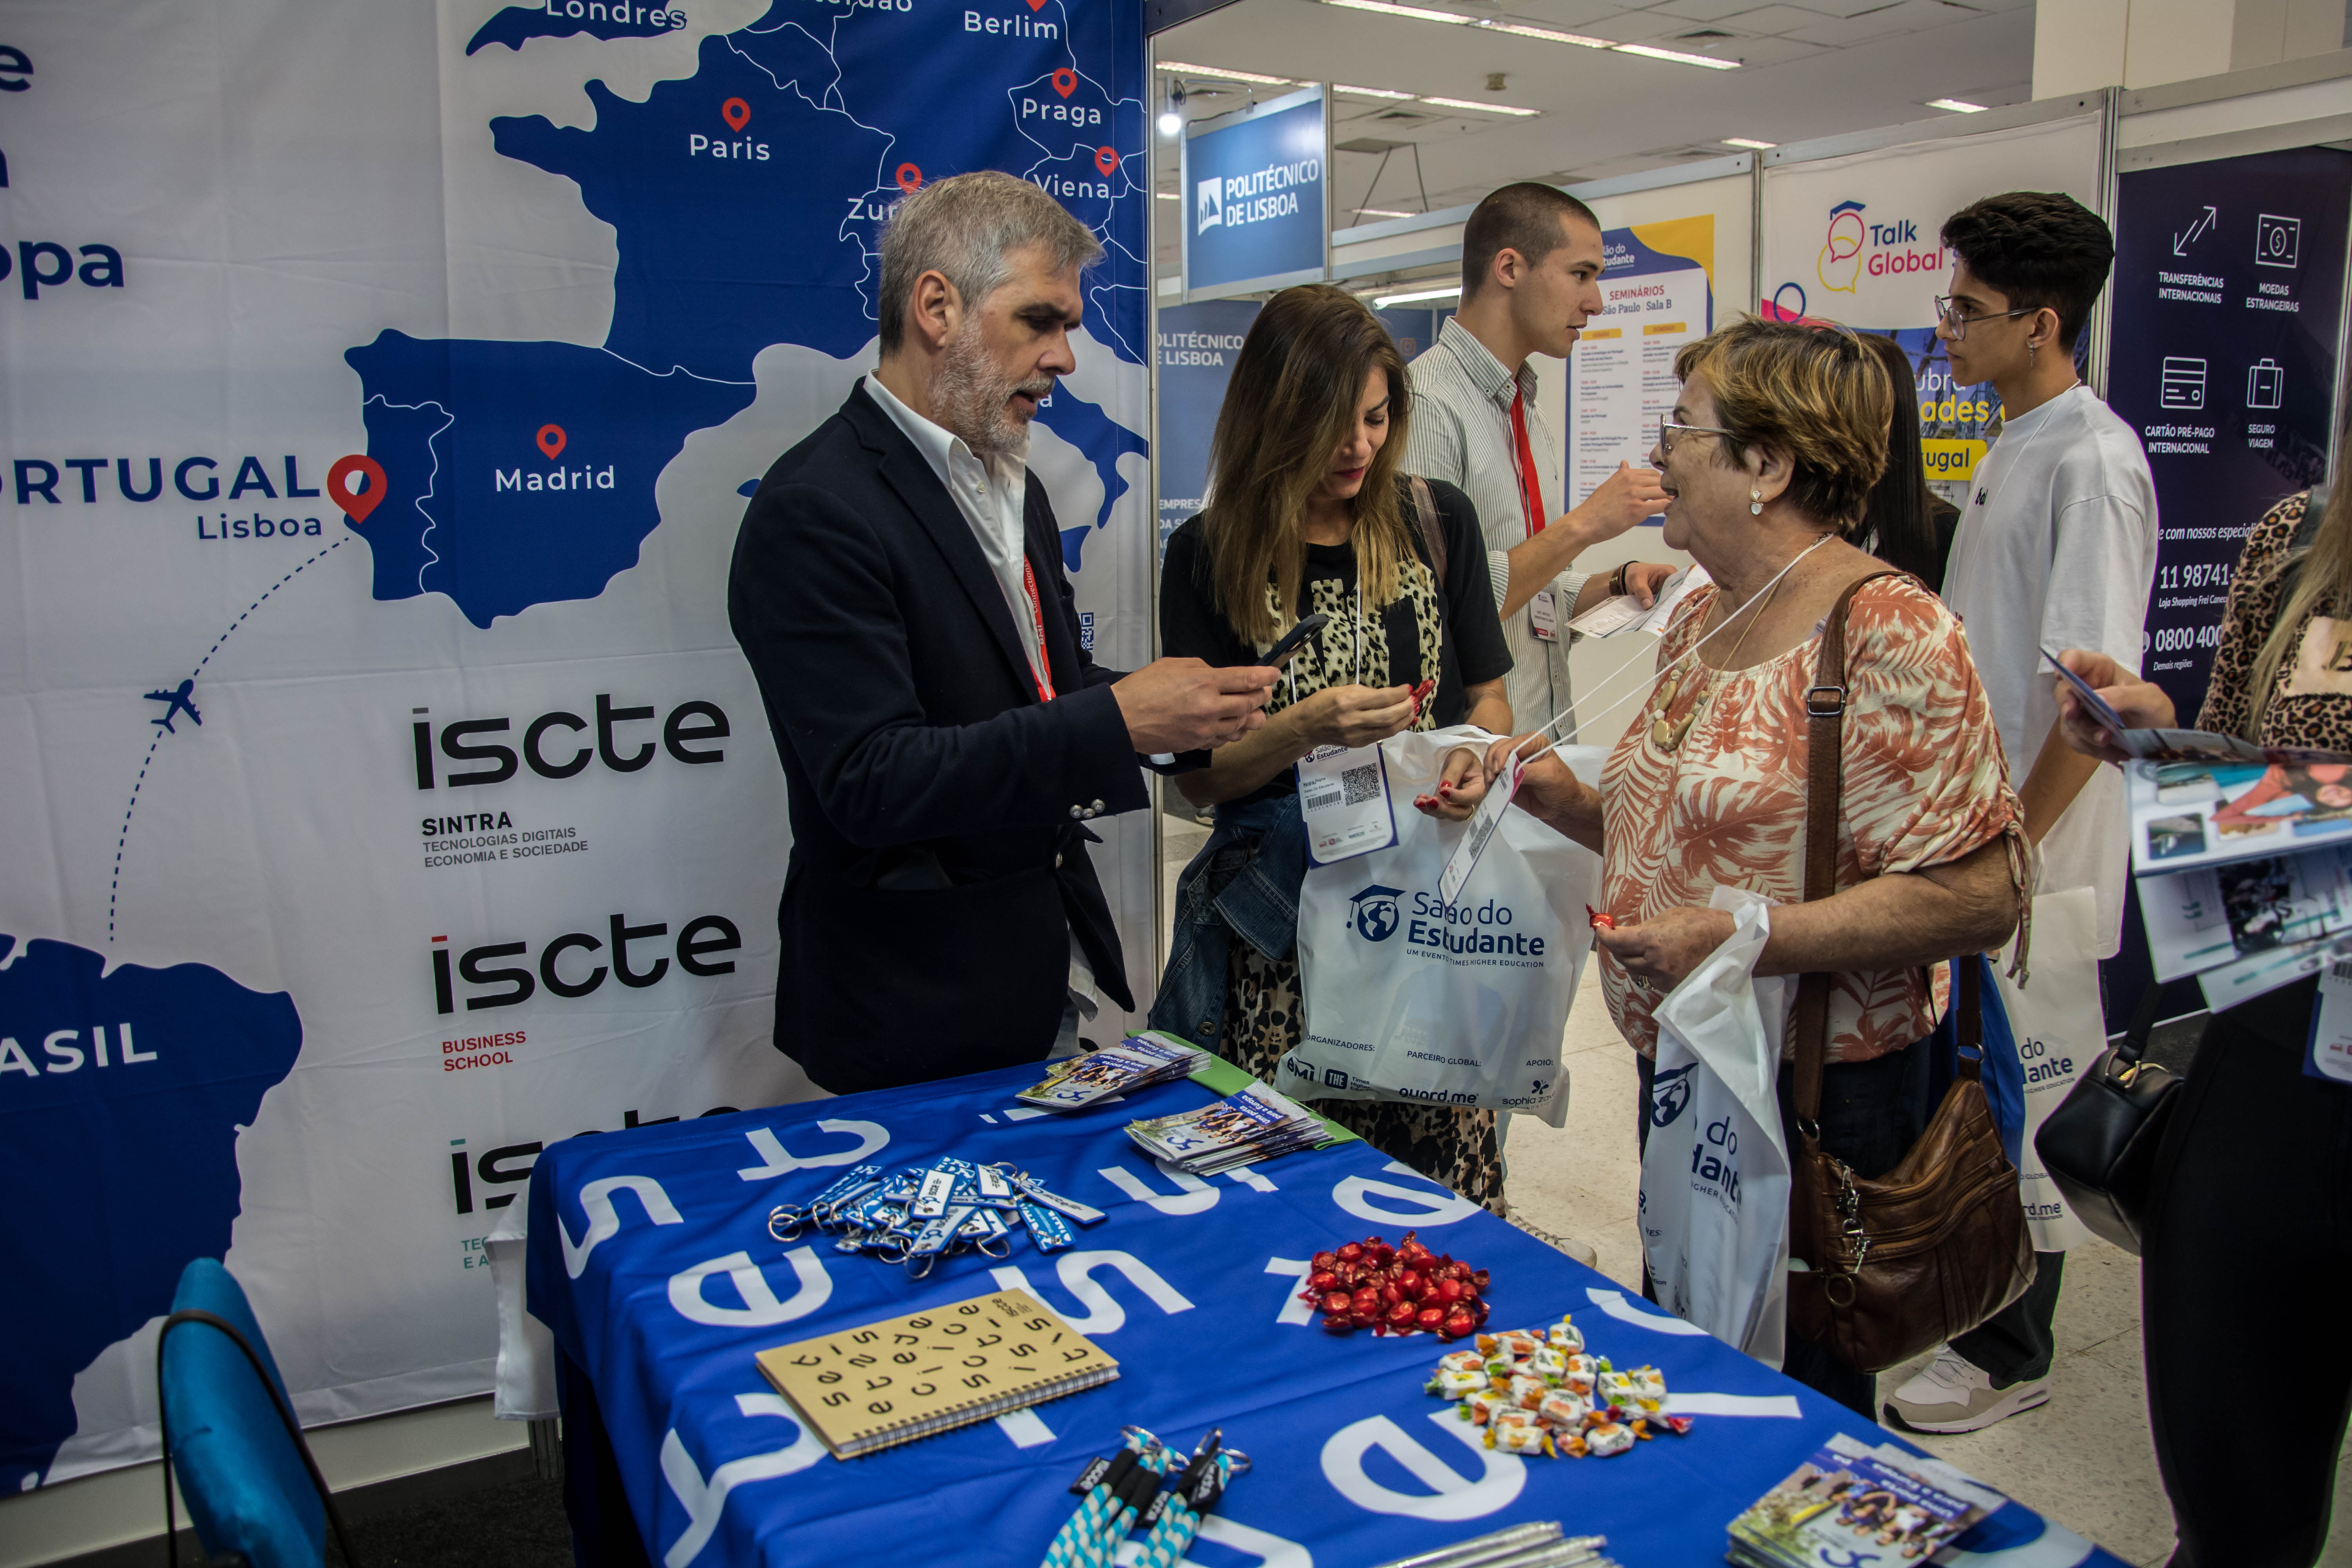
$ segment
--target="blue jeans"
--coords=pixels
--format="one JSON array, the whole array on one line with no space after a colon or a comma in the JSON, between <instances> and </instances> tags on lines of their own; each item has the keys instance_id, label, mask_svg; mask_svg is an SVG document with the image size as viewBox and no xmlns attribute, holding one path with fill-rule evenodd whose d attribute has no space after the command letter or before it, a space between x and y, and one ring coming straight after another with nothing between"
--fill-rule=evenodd
<instances>
[{"instance_id":1,"label":"blue jeans","mask_svg":"<svg viewBox=\"0 0 2352 1568\"><path fill-rule=\"evenodd\" d=\"M1233 941L1237 935L1270 961L1286 958L1296 947L1298 900L1308 862L1304 825L1295 795L1285 794L1244 805L1220 805L1213 836L1180 876L1171 953L1149 1016L1149 1024L1215 1052L1220 1047Z\"/></svg>"}]
</instances>

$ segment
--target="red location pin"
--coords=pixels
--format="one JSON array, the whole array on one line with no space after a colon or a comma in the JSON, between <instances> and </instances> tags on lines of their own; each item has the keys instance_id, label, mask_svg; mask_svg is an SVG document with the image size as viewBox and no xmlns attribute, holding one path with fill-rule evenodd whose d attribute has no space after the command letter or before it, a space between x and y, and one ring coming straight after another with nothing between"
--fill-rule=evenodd
<instances>
[{"instance_id":1,"label":"red location pin","mask_svg":"<svg viewBox=\"0 0 2352 1568\"><path fill-rule=\"evenodd\" d=\"M1042 9L1045 0L1028 0L1029 5L1033 12Z\"/></svg>"},{"instance_id":2,"label":"red location pin","mask_svg":"<svg viewBox=\"0 0 2352 1568\"><path fill-rule=\"evenodd\" d=\"M561 426L551 424L541 426L536 437L537 445L550 461L558 458L567 444L566 434Z\"/></svg>"},{"instance_id":3,"label":"red location pin","mask_svg":"<svg viewBox=\"0 0 2352 1568\"><path fill-rule=\"evenodd\" d=\"M1078 80L1076 72L1068 67L1055 69L1051 76L1051 83L1055 91L1066 100L1075 92Z\"/></svg>"},{"instance_id":4,"label":"red location pin","mask_svg":"<svg viewBox=\"0 0 2352 1568\"><path fill-rule=\"evenodd\" d=\"M906 163L899 165L895 173L896 182L902 191L911 193L918 189L922 182L921 170L913 163Z\"/></svg>"},{"instance_id":5,"label":"red location pin","mask_svg":"<svg viewBox=\"0 0 2352 1568\"><path fill-rule=\"evenodd\" d=\"M1097 149L1095 157L1096 166L1107 177L1118 171L1121 159L1114 147L1104 146Z\"/></svg>"},{"instance_id":6,"label":"red location pin","mask_svg":"<svg viewBox=\"0 0 2352 1568\"><path fill-rule=\"evenodd\" d=\"M349 516L353 524L362 524L386 494L387 478L383 467L366 455L353 454L340 458L331 466L325 485L331 500ZM354 475L362 476L364 488L354 489L350 482Z\"/></svg>"},{"instance_id":7,"label":"red location pin","mask_svg":"<svg viewBox=\"0 0 2352 1568\"><path fill-rule=\"evenodd\" d=\"M751 117L751 110L746 100L740 98L729 98L720 106L721 116L731 129L739 133L744 130Z\"/></svg>"}]
</instances>

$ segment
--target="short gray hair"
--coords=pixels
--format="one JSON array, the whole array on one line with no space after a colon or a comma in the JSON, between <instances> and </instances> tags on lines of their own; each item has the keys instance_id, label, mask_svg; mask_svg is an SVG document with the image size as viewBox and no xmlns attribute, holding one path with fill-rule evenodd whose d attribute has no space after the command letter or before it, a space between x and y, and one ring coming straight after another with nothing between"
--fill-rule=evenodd
<instances>
[{"instance_id":1,"label":"short gray hair","mask_svg":"<svg viewBox=\"0 0 2352 1568\"><path fill-rule=\"evenodd\" d=\"M925 271L939 270L955 289L967 308L975 308L1007 279L1011 269L1007 253L1038 243L1048 247L1055 270L1092 265L1104 252L1097 237L1039 186L1003 172L981 171L951 176L921 187L897 203L883 232L877 310L881 352L895 353L903 342L907 307L915 281Z\"/></svg>"}]
</instances>

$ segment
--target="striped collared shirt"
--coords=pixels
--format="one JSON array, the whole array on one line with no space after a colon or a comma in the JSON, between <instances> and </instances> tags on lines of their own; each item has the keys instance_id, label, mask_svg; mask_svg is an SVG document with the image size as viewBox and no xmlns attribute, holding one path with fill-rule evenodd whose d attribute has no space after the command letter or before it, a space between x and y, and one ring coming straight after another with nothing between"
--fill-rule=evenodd
<instances>
[{"instance_id":1,"label":"striped collared shirt","mask_svg":"<svg viewBox=\"0 0 2352 1568\"><path fill-rule=\"evenodd\" d=\"M1523 397L1526 424L1538 475L1559 473L1557 444L1548 422L1539 416L1535 371L1524 364L1516 377L1455 318L1446 320L1436 342L1407 367L1412 403L1403 469L1455 484L1471 499L1490 554L1489 572L1498 612L1505 595L1509 569L1504 553L1530 537L1515 465L1511 410L1515 395ZM1560 640L1548 643L1535 636L1528 607L1504 619L1507 644L1515 662L1506 682L1516 730L1533 730L1572 706L1565 623L1590 574L1564 570L1552 584L1561 626ZM1573 712L1561 722L1559 734L1574 735Z\"/></svg>"}]
</instances>

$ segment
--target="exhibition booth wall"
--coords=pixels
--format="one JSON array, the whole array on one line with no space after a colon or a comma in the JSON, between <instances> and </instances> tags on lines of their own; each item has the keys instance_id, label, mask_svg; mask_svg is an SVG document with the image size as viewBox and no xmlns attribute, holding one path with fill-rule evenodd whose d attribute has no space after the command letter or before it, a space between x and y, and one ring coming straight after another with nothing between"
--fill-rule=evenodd
<instances>
[{"instance_id":1,"label":"exhibition booth wall","mask_svg":"<svg viewBox=\"0 0 2352 1568\"><path fill-rule=\"evenodd\" d=\"M498 1341L486 1239L552 1141L814 1094L773 1047L774 911L789 852L782 780L751 676L726 627L724 583L743 497L874 363L874 234L896 195L943 173L992 166L1037 181L1103 237L1075 373L1041 413L1031 463L1053 499L1095 657L1122 668L1146 659L1169 499L1198 500L1213 387L1172 385L1181 333L1236 344L1255 304L1166 300L1151 280L1151 93L1142 8L1108 0L979 0L948 14L866 5L813 22L751 0L671 10L467 0L433 9L106 0L15 7L0 30L0 289L9 376L0 430L0 593L17 613L0 678L0 1154L26 1194L0 1225L9 1363L0 1373L0 1563L29 1562L8 1519L58 1483L152 1458L154 1332L186 1260L223 1256L244 1283L306 1422L342 1422L488 1393ZM2149 667L2179 689L2200 684L2235 543L2265 501L2320 472L2338 424L2350 153L2352 55L2139 92L2095 94L1583 186L1611 239L1612 308L1572 364L1541 366L1568 460L1545 493L1576 501L1672 400L1671 350L1745 307L1841 320L1916 342L1930 448L1964 489L1994 416L1933 378L1934 226L1974 195L2021 185L2070 190L2116 221L2122 254L2088 366L2147 439L2168 518ZM1459 266L1460 211L1322 233L1320 274L1354 286ZM1157 815L1103 820L1096 858L1142 988L1159 963ZM1670 553L1639 530L1601 563ZM1388 316L1425 342L1442 310Z\"/></svg>"}]
</instances>

